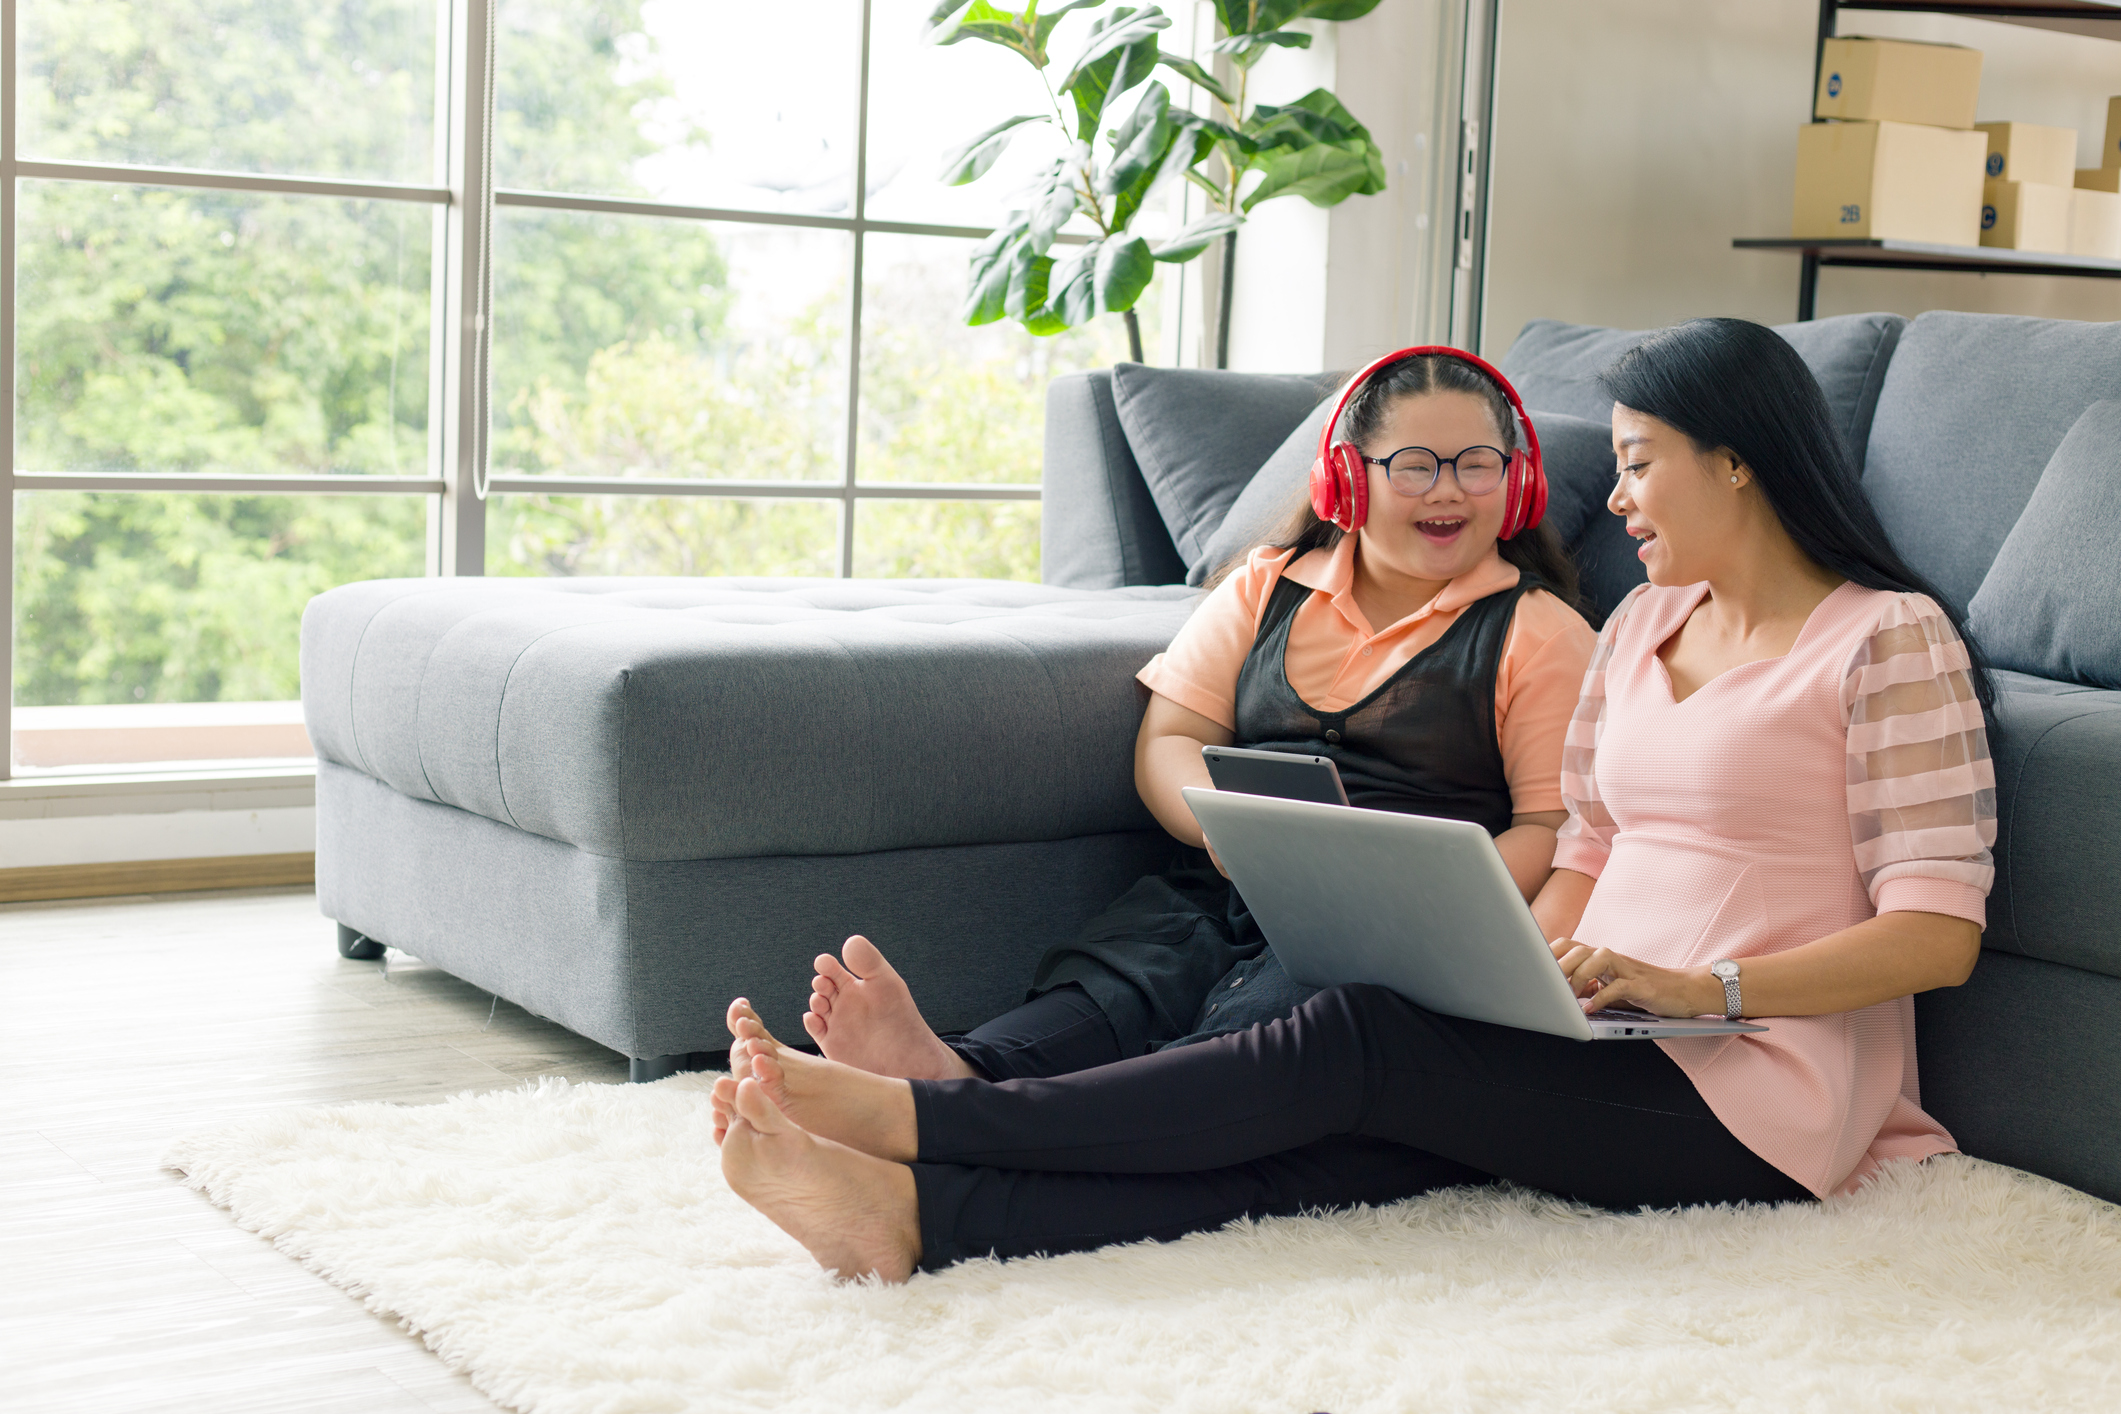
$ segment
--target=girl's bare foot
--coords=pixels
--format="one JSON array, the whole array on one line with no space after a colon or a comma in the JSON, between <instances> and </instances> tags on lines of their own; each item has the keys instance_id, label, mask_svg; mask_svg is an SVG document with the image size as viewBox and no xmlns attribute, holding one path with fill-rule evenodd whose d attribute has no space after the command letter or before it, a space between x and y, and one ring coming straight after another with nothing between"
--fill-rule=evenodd
<instances>
[{"instance_id":1,"label":"girl's bare foot","mask_svg":"<svg viewBox=\"0 0 2121 1414\"><path fill-rule=\"evenodd\" d=\"M912 1163L917 1157L917 1130L910 1087L904 1079L875 1075L779 1045L749 1010L731 1006L732 1053L731 1079L717 1083L715 1109L717 1136L727 1131L736 1082L749 1078L758 1082L780 1110L809 1133L893 1162Z\"/></svg>"},{"instance_id":2,"label":"girl's bare foot","mask_svg":"<svg viewBox=\"0 0 2121 1414\"><path fill-rule=\"evenodd\" d=\"M871 1074L902 1078L945 1079L980 1078L979 1073L941 1040L923 1018L905 983L870 940L857 934L844 943L841 960L824 953L816 958L811 1002L802 1024L828 1058Z\"/></svg>"},{"instance_id":3,"label":"girl's bare foot","mask_svg":"<svg viewBox=\"0 0 2121 1414\"><path fill-rule=\"evenodd\" d=\"M730 1097L731 1124L722 1147L722 1168L730 1188L804 1246L821 1266L845 1279L873 1275L891 1283L908 1280L921 1254L917 1196L911 1171L808 1133L778 1107L758 1079L732 1084Z\"/></svg>"}]
</instances>

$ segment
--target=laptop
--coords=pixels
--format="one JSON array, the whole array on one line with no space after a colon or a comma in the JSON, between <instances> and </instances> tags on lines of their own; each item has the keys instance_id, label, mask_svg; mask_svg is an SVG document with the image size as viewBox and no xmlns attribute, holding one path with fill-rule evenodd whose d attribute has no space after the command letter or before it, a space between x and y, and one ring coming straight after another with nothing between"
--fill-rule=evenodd
<instances>
[{"instance_id":1,"label":"laptop","mask_svg":"<svg viewBox=\"0 0 2121 1414\"><path fill-rule=\"evenodd\" d=\"M1629 1009L1585 1014L1486 830L1469 822L1189 787L1183 794L1290 977L1307 986L1377 983L1434 1012L1582 1040L1637 1040L1764 1031L1764 1026L1715 1018L1666 1018Z\"/></svg>"}]
</instances>

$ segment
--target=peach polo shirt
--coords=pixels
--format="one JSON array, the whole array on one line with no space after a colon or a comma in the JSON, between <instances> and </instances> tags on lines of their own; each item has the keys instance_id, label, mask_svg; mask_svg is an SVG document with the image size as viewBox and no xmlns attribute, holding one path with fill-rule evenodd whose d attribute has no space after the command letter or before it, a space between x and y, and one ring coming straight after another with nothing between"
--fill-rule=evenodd
<instances>
[{"instance_id":1,"label":"peach polo shirt","mask_svg":"<svg viewBox=\"0 0 2121 1414\"><path fill-rule=\"evenodd\" d=\"M1283 666L1289 685L1306 704L1329 713L1345 710L1371 694L1448 630L1468 605L1518 585L1519 571L1493 552L1475 568L1449 582L1433 601L1381 630L1373 629L1356 603L1353 588L1358 539L1347 535L1333 549L1313 551L1290 564L1290 551L1262 547L1205 598L1168 647L1141 670L1137 678L1152 690L1234 732L1236 683L1277 581L1282 575L1314 591L1295 612ZM1563 810L1560 777L1563 745L1597 638L1582 617L1548 592L1534 591L1519 599L1504 646L1494 688L1495 720L1515 814Z\"/></svg>"}]
</instances>

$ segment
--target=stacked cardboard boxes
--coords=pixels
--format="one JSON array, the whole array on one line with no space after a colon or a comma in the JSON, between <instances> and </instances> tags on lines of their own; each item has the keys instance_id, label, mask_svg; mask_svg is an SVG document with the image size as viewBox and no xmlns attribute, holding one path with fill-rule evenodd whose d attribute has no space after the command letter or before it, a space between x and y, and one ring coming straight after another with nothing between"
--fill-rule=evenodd
<instances>
[{"instance_id":1,"label":"stacked cardboard boxes","mask_svg":"<svg viewBox=\"0 0 2121 1414\"><path fill-rule=\"evenodd\" d=\"M2069 252L2121 260L2121 96L2109 99L2100 167L2075 172Z\"/></svg>"},{"instance_id":2,"label":"stacked cardboard boxes","mask_svg":"<svg viewBox=\"0 0 2121 1414\"><path fill-rule=\"evenodd\" d=\"M1980 241L1988 135L1973 129L1982 57L1980 51L1952 45L1853 37L1826 41L1814 115L1831 121L1806 125L1799 134L1793 235L1800 238L1854 237L1972 246Z\"/></svg>"},{"instance_id":3,"label":"stacked cardboard boxes","mask_svg":"<svg viewBox=\"0 0 2121 1414\"><path fill-rule=\"evenodd\" d=\"M1981 245L2032 252L2069 253L2075 193L2072 185L2077 141L2076 130L2013 122L1980 124L1988 139L1981 223Z\"/></svg>"}]
</instances>

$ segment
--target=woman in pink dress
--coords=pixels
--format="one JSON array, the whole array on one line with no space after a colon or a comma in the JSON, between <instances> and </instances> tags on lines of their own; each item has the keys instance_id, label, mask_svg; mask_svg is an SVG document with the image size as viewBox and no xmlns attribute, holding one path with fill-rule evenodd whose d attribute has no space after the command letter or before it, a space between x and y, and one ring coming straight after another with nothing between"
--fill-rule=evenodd
<instances>
[{"instance_id":1,"label":"woman in pink dress","mask_svg":"<svg viewBox=\"0 0 2121 1414\"><path fill-rule=\"evenodd\" d=\"M1613 1207L1804 1199L1849 1191L1884 1163L1953 1151L1952 1137L1920 1107L1911 994L1965 981L1979 953L1996 810L1982 711L1991 691L1956 614L1892 550L1809 370L1779 336L1741 320L1703 320L1656 335L1609 369L1618 475L1608 508L1626 517L1650 576L1606 621L1570 731L1562 775L1569 819L1534 911L1584 1006L1771 1018L1767 1032L1642 1044L1584 1043L1432 1013L1379 986L1330 987L1282 1019L1202 1043L1068 1075L1001 1082L885 1078L781 1048L742 1004L732 1008L734 1078L716 1085L729 1182L832 1270L896 1280L970 1256L1057 1252L1212 1228L1234 1218L1401 1198L1442 1185L1505 1179Z\"/></svg>"}]
</instances>

